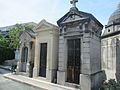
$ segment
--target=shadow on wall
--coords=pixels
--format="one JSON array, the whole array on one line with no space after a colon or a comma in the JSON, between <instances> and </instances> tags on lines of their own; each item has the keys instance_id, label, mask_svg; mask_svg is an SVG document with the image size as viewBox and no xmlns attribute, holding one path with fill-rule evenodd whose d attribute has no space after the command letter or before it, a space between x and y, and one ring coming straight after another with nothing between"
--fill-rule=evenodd
<instances>
[{"instance_id":1,"label":"shadow on wall","mask_svg":"<svg viewBox=\"0 0 120 90\"><path fill-rule=\"evenodd\" d=\"M120 80L120 40L118 39L117 38L116 47L116 78L119 82Z\"/></svg>"}]
</instances>

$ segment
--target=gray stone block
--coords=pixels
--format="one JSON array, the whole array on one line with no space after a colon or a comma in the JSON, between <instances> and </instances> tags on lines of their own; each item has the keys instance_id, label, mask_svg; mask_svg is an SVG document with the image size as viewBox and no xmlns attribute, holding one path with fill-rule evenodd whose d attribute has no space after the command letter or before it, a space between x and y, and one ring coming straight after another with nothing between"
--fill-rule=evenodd
<instances>
[{"instance_id":1,"label":"gray stone block","mask_svg":"<svg viewBox=\"0 0 120 90\"><path fill-rule=\"evenodd\" d=\"M65 71L57 71L57 83L61 85L65 85L65 79L66 81L65 75Z\"/></svg>"}]
</instances>

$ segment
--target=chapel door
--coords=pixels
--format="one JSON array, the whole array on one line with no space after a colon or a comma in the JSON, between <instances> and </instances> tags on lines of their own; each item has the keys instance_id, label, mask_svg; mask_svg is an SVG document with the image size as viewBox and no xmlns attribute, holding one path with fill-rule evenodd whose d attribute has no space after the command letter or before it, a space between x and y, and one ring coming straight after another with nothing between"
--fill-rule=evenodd
<instances>
[{"instance_id":1,"label":"chapel door","mask_svg":"<svg viewBox=\"0 0 120 90\"><path fill-rule=\"evenodd\" d=\"M46 71L47 57L47 43L41 43L40 46L41 47L40 50L40 69L39 76L44 77L46 77Z\"/></svg>"},{"instance_id":2,"label":"chapel door","mask_svg":"<svg viewBox=\"0 0 120 90\"><path fill-rule=\"evenodd\" d=\"M67 62L68 60L67 65L67 80L70 84L71 83L79 84L79 80L80 70L80 59L81 61L80 54L80 39L69 39L68 42L68 58Z\"/></svg>"}]
</instances>

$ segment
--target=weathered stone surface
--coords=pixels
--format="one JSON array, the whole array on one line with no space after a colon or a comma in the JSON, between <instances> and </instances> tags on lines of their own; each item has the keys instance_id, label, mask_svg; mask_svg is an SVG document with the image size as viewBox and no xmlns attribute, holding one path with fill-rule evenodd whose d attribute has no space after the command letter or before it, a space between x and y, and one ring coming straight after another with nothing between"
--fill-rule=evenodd
<instances>
[{"instance_id":1,"label":"weathered stone surface","mask_svg":"<svg viewBox=\"0 0 120 90\"><path fill-rule=\"evenodd\" d=\"M96 73L95 73L91 75L86 75L88 74L84 75L86 74L80 74L80 80L81 90L98 90L98 87L102 87L101 86L104 80L105 81L106 80L105 73L106 72L101 71Z\"/></svg>"},{"instance_id":2,"label":"weathered stone surface","mask_svg":"<svg viewBox=\"0 0 120 90\"><path fill-rule=\"evenodd\" d=\"M112 79L120 79L118 78L119 76L119 67L120 69L119 65L120 67L119 60L120 60L119 55L120 57L119 53L120 51L119 47L119 43L117 42L120 42L119 40L120 40L120 17L119 13L120 15L119 9L120 11L120 5L119 3L117 10L115 10L115 11L110 17L108 22L108 26L107 24L104 32L102 36L101 45L101 53L102 65L102 69L106 71L107 80Z\"/></svg>"},{"instance_id":3,"label":"weathered stone surface","mask_svg":"<svg viewBox=\"0 0 120 90\"><path fill-rule=\"evenodd\" d=\"M35 35L34 31L30 29L27 30L23 31L21 35L20 36L20 41L19 56L19 61L17 67L17 74L21 73L19 72L24 72L28 75L26 76L30 76L31 78L32 75L32 71L34 70L30 70L34 68L30 66L32 65L31 64L35 63L34 62L34 51L35 49L34 44L35 40L34 42Z\"/></svg>"},{"instance_id":4,"label":"weathered stone surface","mask_svg":"<svg viewBox=\"0 0 120 90\"><path fill-rule=\"evenodd\" d=\"M35 47L35 57L33 75L35 77L41 77L39 74L40 70L40 52L41 54L40 49L41 49L40 46L41 43L47 43L47 56L46 63L47 61L45 68L46 66L46 77L43 77L46 80L50 82L54 82L58 81L55 79L57 79L57 75L56 72L57 74L58 62L58 42L59 44L58 38L59 30L58 32L58 27L52 24L47 22L48 21L42 20L36 27L34 30L35 33L37 33Z\"/></svg>"},{"instance_id":5,"label":"weathered stone surface","mask_svg":"<svg viewBox=\"0 0 120 90\"><path fill-rule=\"evenodd\" d=\"M80 61L80 78L79 83L81 87L81 90L93 90L95 88L94 90L97 90L99 88L103 81L103 79L100 79L105 77L105 75L101 70L101 42L100 38L101 32L103 26L93 17L95 16L90 16L91 14L79 11L76 7L72 7L69 12L60 19L57 22L60 28L59 37L59 53L58 62L59 62L57 74L57 83L63 85L69 85L74 87L78 85L73 84L74 82L72 84L68 84L70 83L68 79L70 77L66 74L68 74L68 60L69 62L68 58L70 59L68 55L68 45L68 40L80 39L80 59L79 57ZM70 58L73 59L70 61L74 61L74 59ZM73 67L72 65L71 67ZM71 70L73 70L72 68ZM60 77L61 76L63 77Z\"/></svg>"}]
</instances>

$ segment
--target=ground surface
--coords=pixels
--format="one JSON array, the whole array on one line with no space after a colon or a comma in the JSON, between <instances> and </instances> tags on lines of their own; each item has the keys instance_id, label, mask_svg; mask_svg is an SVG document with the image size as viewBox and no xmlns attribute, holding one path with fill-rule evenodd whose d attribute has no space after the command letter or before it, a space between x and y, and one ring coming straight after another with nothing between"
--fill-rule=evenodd
<instances>
[{"instance_id":1,"label":"ground surface","mask_svg":"<svg viewBox=\"0 0 120 90\"><path fill-rule=\"evenodd\" d=\"M7 73L11 73L8 71L0 68L0 90L45 90L43 89L42 89L35 87L24 84L16 82L17 81L13 81L9 79L4 78L3 75Z\"/></svg>"}]
</instances>

